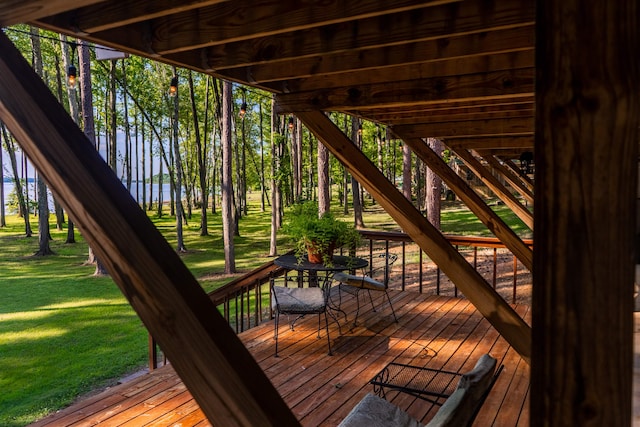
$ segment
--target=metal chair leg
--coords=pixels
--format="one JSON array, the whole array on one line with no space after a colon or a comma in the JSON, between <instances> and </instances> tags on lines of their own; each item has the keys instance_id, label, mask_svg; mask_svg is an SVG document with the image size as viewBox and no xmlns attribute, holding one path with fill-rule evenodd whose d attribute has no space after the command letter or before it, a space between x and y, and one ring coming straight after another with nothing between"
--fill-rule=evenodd
<instances>
[{"instance_id":1,"label":"metal chair leg","mask_svg":"<svg viewBox=\"0 0 640 427\"><path fill-rule=\"evenodd\" d=\"M385 294L389 303L393 316L396 323L398 323L398 320L391 302L390 297L387 290L385 290Z\"/></svg>"}]
</instances>

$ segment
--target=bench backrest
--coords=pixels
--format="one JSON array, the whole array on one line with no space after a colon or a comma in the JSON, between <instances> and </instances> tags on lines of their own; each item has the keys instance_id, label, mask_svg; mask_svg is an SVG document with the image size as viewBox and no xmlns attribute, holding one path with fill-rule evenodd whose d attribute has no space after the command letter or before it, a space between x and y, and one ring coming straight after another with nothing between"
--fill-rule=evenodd
<instances>
[{"instance_id":1,"label":"bench backrest","mask_svg":"<svg viewBox=\"0 0 640 427\"><path fill-rule=\"evenodd\" d=\"M434 417L425 427L454 427L471 426L478 412L495 381L497 360L486 353L478 361L472 371L463 374L456 389L443 404Z\"/></svg>"}]
</instances>

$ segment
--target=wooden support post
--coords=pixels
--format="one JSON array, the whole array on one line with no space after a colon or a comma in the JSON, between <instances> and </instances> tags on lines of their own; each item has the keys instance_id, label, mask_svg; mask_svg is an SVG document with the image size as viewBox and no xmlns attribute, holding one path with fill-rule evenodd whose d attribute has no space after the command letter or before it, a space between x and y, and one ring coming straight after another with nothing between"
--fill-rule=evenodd
<instances>
[{"instance_id":1,"label":"wooden support post","mask_svg":"<svg viewBox=\"0 0 640 427\"><path fill-rule=\"evenodd\" d=\"M533 231L533 214L515 198L515 196L501 183L467 150L461 148L454 151L464 162L499 198Z\"/></svg>"},{"instance_id":2,"label":"wooden support post","mask_svg":"<svg viewBox=\"0 0 640 427\"><path fill-rule=\"evenodd\" d=\"M633 298L637 168L640 108L640 71L637 54L640 50L640 4L635 0L595 0L587 4L579 0L538 0L537 5L536 63L537 69L535 165L536 170L533 295L534 355L531 367L531 395L530 425L535 426L632 426L633 342Z\"/></svg>"},{"instance_id":3,"label":"wooden support post","mask_svg":"<svg viewBox=\"0 0 640 427\"><path fill-rule=\"evenodd\" d=\"M533 252L507 224L496 214L472 188L446 164L442 158L438 155L420 138L405 138L404 141L418 157L444 181L494 235L512 251L531 272L533 268Z\"/></svg>"},{"instance_id":4,"label":"wooden support post","mask_svg":"<svg viewBox=\"0 0 640 427\"><path fill-rule=\"evenodd\" d=\"M90 142L4 34L0 34L0 119L5 123L68 212L149 331L158 342L174 368L211 422L217 425L236 426L273 425L300 425L262 370L217 310L207 295L177 254L151 222Z\"/></svg>"},{"instance_id":5,"label":"wooden support post","mask_svg":"<svg viewBox=\"0 0 640 427\"><path fill-rule=\"evenodd\" d=\"M398 224L445 273L459 288L484 317L494 326L526 362L530 361L531 344L530 339L531 329L517 313L491 287L482 277L453 247L440 231L433 227L428 221L351 141L341 131L325 114L319 111L304 111L296 114L310 131L314 133L334 155L395 220Z\"/></svg>"}]
</instances>

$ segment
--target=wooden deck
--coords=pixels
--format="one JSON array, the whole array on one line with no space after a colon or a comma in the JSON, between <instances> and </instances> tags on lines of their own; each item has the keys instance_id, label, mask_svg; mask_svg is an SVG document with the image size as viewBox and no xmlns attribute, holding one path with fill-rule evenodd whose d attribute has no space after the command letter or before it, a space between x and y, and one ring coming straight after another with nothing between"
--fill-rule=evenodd
<instances>
[{"instance_id":1,"label":"wooden deck","mask_svg":"<svg viewBox=\"0 0 640 427\"><path fill-rule=\"evenodd\" d=\"M280 334L280 357L274 358L273 323L269 322L241 334L241 338L302 424L306 426L336 426L366 393L373 391L368 381L389 362L393 361L455 371L468 371L482 353L490 353L504 365L504 369L477 418L475 426L528 426L529 367L466 299L422 295L414 292L391 292L392 300L400 321L395 323L388 306L379 297L374 299L379 311L373 313L369 304L359 318L357 327L351 329L343 323L341 336L334 321L329 325L334 356L327 356L327 338L317 339L317 318L313 316L298 322L293 333L284 325L286 317L282 318ZM90 426L98 424L112 426L211 426L171 367L167 365L151 373L140 376L73 405L34 424L34 426ZM424 422L434 416L437 406L404 394L388 393L387 398ZM342 303L352 321L355 308L353 296L346 296ZM529 322L529 306L516 305L515 310Z\"/></svg>"}]
</instances>

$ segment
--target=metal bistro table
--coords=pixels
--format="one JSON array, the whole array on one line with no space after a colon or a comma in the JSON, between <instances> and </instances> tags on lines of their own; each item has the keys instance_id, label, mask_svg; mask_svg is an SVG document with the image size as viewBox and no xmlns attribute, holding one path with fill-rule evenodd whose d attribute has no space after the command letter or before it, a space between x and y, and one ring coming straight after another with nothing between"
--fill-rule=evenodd
<instances>
[{"instance_id":1,"label":"metal bistro table","mask_svg":"<svg viewBox=\"0 0 640 427\"><path fill-rule=\"evenodd\" d=\"M322 286L320 287L330 286L330 282L335 272L362 269L368 266L368 261L362 258L356 257L338 255L334 255L331 264L317 263L312 263L305 257L300 261L294 254L289 254L278 257L274 260L274 264L281 267L307 274L309 278L309 282L310 286ZM335 316L330 311L336 311L342 313L346 322L347 317L345 312L329 298L329 303L330 313L340 328L340 324ZM326 288L327 292L330 292L330 288Z\"/></svg>"}]
</instances>

